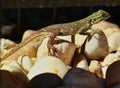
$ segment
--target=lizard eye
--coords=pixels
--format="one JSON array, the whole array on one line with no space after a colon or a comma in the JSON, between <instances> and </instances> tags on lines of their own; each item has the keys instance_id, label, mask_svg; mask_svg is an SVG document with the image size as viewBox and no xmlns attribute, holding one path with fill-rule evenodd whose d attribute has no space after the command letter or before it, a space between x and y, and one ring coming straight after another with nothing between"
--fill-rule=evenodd
<instances>
[{"instance_id":1,"label":"lizard eye","mask_svg":"<svg viewBox=\"0 0 120 88\"><path fill-rule=\"evenodd\" d=\"M91 23L92 21L92 19L89 19L88 22Z\"/></svg>"},{"instance_id":2,"label":"lizard eye","mask_svg":"<svg viewBox=\"0 0 120 88\"><path fill-rule=\"evenodd\" d=\"M96 19L90 19L87 21L91 24L94 24L95 20Z\"/></svg>"}]
</instances>

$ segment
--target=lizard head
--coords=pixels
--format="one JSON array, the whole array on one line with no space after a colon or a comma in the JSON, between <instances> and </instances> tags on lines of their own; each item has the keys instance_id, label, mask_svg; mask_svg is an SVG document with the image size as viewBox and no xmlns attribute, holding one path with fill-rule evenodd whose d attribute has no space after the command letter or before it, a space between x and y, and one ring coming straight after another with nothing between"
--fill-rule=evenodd
<instances>
[{"instance_id":1,"label":"lizard head","mask_svg":"<svg viewBox=\"0 0 120 88\"><path fill-rule=\"evenodd\" d=\"M91 25L94 24L95 24L101 21L108 19L110 16L111 15L107 12L103 10L98 10L98 11L92 14L88 17L88 21Z\"/></svg>"}]
</instances>

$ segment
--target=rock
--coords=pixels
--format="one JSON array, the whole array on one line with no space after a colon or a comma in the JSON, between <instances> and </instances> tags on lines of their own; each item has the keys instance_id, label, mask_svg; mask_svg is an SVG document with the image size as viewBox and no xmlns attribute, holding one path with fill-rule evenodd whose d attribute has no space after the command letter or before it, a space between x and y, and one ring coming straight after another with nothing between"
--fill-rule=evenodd
<instances>
[{"instance_id":1,"label":"rock","mask_svg":"<svg viewBox=\"0 0 120 88\"><path fill-rule=\"evenodd\" d=\"M75 55L73 59L73 66L76 67L81 68L85 70L89 70L88 65L88 63L84 55L80 53L76 55L76 52Z\"/></svg>"},{"instance_id":2,"label":"rock","mask_svg":"<svg viewBox=\"0 0 120 88\"><path fill-rule=\"evenodd\" d=\"M100 62L96 60L92 60L90 63L89 67L89 71L98 76L99 77L103 77L103 75Z\"/></svg>"},{"instance_id":3,"label":"rock","mask_svg":"<svg viewBox=\"0 0 120 88\"><path fill-rule=\"evenodd\" d=\"M42 43L39 47L37 53L37 59L40 59L49 55L49 56L53 56L61 59L66 65L70 65L72 60L73 54L74 56L75 48L74 44L65 40L59 40L61 39L55 40L54 39L54 44L49 46L54 48L50 48L50 51L48 48L48 40L51 38L47 37L49 38L45 38Z\"/></svg>"},{"instance_id":4,"label":"rock","mask_svg":"<svg viewBox=\"0 0 120 88\"><path fill-rule=\"evenodd\" d=\"M115 51L119 48L117 47L120 47L120 32L115 32L117 33L114 33L110 36L108 38L108 43L110 48L110 52Z\"/></svg>"},{"instance_id":5,"label":"rock","mask_svg":"<svg viewBox=\"0 0 120 88\"><path fill-rule=\"evenodd\" d=\"M26 75L28 73L31 68L32 68L33 64L30 57L25 55L26 56L22 56L18 57L17 61L18 63L24 71L25 73L26 71Z\"/></svg>"},{"instance_id":6,"label":"rock","mask_svg":"<svg viewBox=\"0 0 120 88\"><path fill-rule=\"evenodd\" d=\"M49 73L47 72L52 73L56 74L62 78L63 78L63 77L68 70L67 66L58 58L51 56L47 56L43 58L38 60L33 66L29 72L28 75L29 79L31 79L37 75L44 73Z\"/></svg>"},{"instance_id":7,"label":"rock","mask_svg":"<svg viewBox=\"0 0 120 88\"><path fill-rule=\"evenodd\" d=\"M88 36L86 40L81 49L83 50L81 50L87 58L89 60L98 60L106 58L105 57L109 52L109 48L107 39L105 35L102 31L98 30L99 31L95 31L91 36Z\"/></svg>"}]
</instances>

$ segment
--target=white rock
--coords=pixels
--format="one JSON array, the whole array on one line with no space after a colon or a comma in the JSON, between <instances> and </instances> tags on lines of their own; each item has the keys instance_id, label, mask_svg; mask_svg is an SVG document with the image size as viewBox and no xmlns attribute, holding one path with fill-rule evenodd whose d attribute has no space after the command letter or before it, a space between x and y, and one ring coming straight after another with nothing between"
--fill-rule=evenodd
<instances>
[{"instance_id":1,"label":"white rock","mask_svg":"<svg viewBox=\"0 0 120 88\"><path fill-rule=\"evenodd\" d=\"M58 43L56 44L54 44L54 48L55 46L56 51L53 51L54 54L53 53L53 57L54 55L62 60L66 65L71 65L72 58L74 54L75 50L75 47L73 43L66 41L62 40L58 40Z\"/></svg>"},{"instance_id":2,"label":"white rock","mask_svg":"<svg viewBox=\"0 0 120 88\"><path fill-rule=\"evenodd\" d=\"M108 66L105 66L101 68L102 70L104 80L106 77L106 73Z\"/></svg>"},{"instance_id":3,"label":"white rock","mask_svg":"<svg viewBox=\"0 0 120 88\"><path fill-rule=\"evenodd\" d=\"M107 30L109 28L119 28L119 26L113 23L106 21L102 21L96 24L92 25L92 29L97 29L95 30L99 29L103 31Z\"/></svg>"},{"instance_id":4,"label":"white rock","mask_svg":"<svg viewBox=\"0 0 120 88\"><path fill-rule=\"evenodd\" d=\"M102 63L102 66L108 66L112 64L114 62L120 60L120 56L119 55L115 53L110 53L112 54L108 54L105 58Z\"/></svg>"},{"instance_id":5,"label":"white rock","mask_svg":"<svg viewBox=\"0 0 120 88\"><path fill-rule=\"evenodd\" d=\"M51 37L48 37L44 39L41 44L38 48L37 53L37 59L40 59L44 57L48 56L48 50L49 52L47 45L50 38Z\"/></svg>"},{"instance_id":6,"label":"white rock","mask_svg":"<svg viewBox=\"0 0 120 88\"><path fill-rule=\"evenodd\" d=\"M1 68L1 70L6 70L11 71L9 72L15 71L19 69L20 69L18 65L17 65L15 61L14 63L13 61L14 65L6 64L8 65L3 65Z\"/></svg>"},{"instance_id":7,"label":"white rock","mask_svg":"<svg viewBox=\"0 0 120 88\"><path fill-rule=\"evenodd\" d=\"M118 47L117 51L119 51L120 53L120 47Z\"/></svg>"},{"instance_id":8,"label":"white rock","mask_svg":"<svg viewBox=\"0 0 120 88\"><path fill-rule=\"evenodd\" d=\"M72 42L71 37L71 35L67 35L69 36L57 36L57 38L64 40L71 42Z\"/></svg>"},{"instance_id":9,"label":"white rock","mask_svg":"<svg viewBox=\"0 0 120 88\"><path fill-rule=\"evenodd\" d=\"M102 66L103 78L106 78L106 73L107 69L110 65L116 61L120 60L120 53L116 52L117 53L112 53L108 54L105 58L101 63Z\"/></svg>"},{"instance_id":10,"label":"white rock","mask_svg":"<svg viewBox=\"0 0 120 88\"><path fill-rule=\"evenodd\" d=\"M16 60L12 60L14 61L9 62L11 63L5 64L0 68L3 69L10 71L14 71L15 70L14 67L20 69L21 69L20 65L18 64ZM23 69L22 68L22 70L23 70Z\"/></svg>"},{"instance_id":11,"label":"white rock","mask_svg":"<svg viewBox=\"0 0 120 88\"><path fill-rule=\"evenodd\" d=\"M11 72L16 71L18 71L18 69L24 73L26 73L22 67L23 66L19 65L19 63L15 60L13 60L13 61L7 64L5 64L0 68L6 70L7 70Z\"/></svg>"},{"instance_id":12,"label":"white rock","mask_svg":"<svg viewBox=\"0 0 120 88\"><path fill-rule=\"evenodd\" d=\"M108 38L108 43L111 51L113 51L117 50L118 47L120 47L120 32L115 32L117 33L114 33L110 36Z\"/></svg>"},{"instance_id":13,"label":"white rock","mask_svg":"<svg viewBox=\"0 0 120 88\"><path fill-rule=\"evenodd\" d=\"M74 63L73 61L75 67L81 68L87 70L89 70L88 65L88 63L84 55L80 54L79 55L75 55L74 57L74 61L73 59Z\"/></svg>"},{"instance_id":14,"label":"white rock","mask_svg":"<svg viewBox=\"0 0 120 88\"><path fill-rule=\"evenodd\" d=\"M105 33L105 34L107 38L113 34L117 32L120 32L120 28L106 28L108 29L102 31Z\"/></svg>"},{"instance_id":15,"label":"white rock","mask_svg":"<svg viewBox=\"0 0 120 88\"><path fill-rule=\"evenodd\" d=\"M82 45L84 42L87 36L85 35L76 34L75 37L75 46L78 47L82 46Z\"/></svg>"},{"instance_id":16,"label":"white rock","mask_svg":"<svg viewBox=\"0 0 120 88\"><path fill-rule=\"evenodd\" d=\"M49 52L48 45L48 40L51 38L47 37L49 38L45 38L42 43L39 47L37 53L37 59L40 59L47 56L54 56L60 58L66 65L70 65L72 60L73 54L74 56L75 47L73 43L69 42L70 41L63 40L57 39L59 40L54 40L55 43L50 47L54 47L50 49L50 50Z\"/></svg>"},{"instance_id":17,"label":"white rock","mask_svg":"<svg viewBox=\"0 0 120 88\"><path fill-rule=\"evenodd\" d=\"M65 74L68 70L67 66L59 59L55 57L50 56L46 56L48 57L45 57L41 59L39 59L31 69L28 74L29 75L27 75L29 79L31 79L37 75L40 74L50 72L48 73L52 73L56 74L62 78L63 78Z\"/></svg>"},{"instance_id":18,"label":"white rock","mask_svg":"<svg viewBox=\"0 0 120 88\"><path fill-rule=\"evenodd\" d=\"M31 29L27 30L26 30L23 35L22 40L22 41L31 36L32 35L34 35L32 34L37 32L34 30L29 30Z\"/></svg>"},{"instance_id":19,"label":"white rock","mask_svg":"<svg viewBox=\"0 0 120 88\"><path fill-rule=\"evenodd\" d=\"M14 68L13 67L16 67L19 68L23 72L26 74L28 73L32 66L33 66L33 64L30 57L29 56L20 56L17 60L13 60L13 61L11 61L10 63L7 64L4 64L1 69L5 69L9 71L14 70ZM9 67L9 66L11 66ZM11 67L12 66L12 67Z\"/></svg>"},{"instance_id":20,"label":"white rock","mask_svg":"<svg viewBox=\"0 0 120 88\"><path fill-rule=\"evenodd\" d=\"M83 49L81 51L83 50L85 56L90 60L96 60L105 58L105 57L109 52L108 42L106 36L105 35L102 31L98 30L99 31L95 31L95 32L91 37L89 36L83 46Z\"/></svg>"},{"instance_id":21,"label":"white rock","mask_svg":"<svg viewBox=\"0 0 120 88\"><path fill-rule=\"evenodd\" d=\"M3 51L4 49L8 49L7 50L15 46L17 44L11 40L3 38L1 38L0 41L0 50Z\"/></svg>"},{"instance_id":22,"label":"white rock","mask_svg":"<svg viewBox=\"0 0 120 88\"><path fill-rule=\"evenodd\" d=\"M20 56L17 60L17 61L22 68L23 68L26 73L27 74L33 65L33 64L30 57L28 56Z\"/></svg>"},{"instance_id":23,"label":"white rock","mask_svg":"<svg viewBox=\"0 0 120 88\"><path fill-rule=\"evenodd\" d=\"M90 72L94 73L95 74L99 77L103 77L102 67L99 61L95 60L92 60L90 63L89 68Z\"/></svg>"},{"instance_id":24,"label":"white rock","mask_svg":"<svg viewBox=\"0 0 120 88\"><path fill-rule=\"evenodd\" d=\"M120 55L120 47L119 46L116 53L119 57Z\"/></svg>"},{"instance_id":25,"label":"white rock","mask_svg":"<svg viewBox=\"0 0 120 88\"><path fill-rule=\"evenodd\" d=\"M88 70L88 64L86 60L84 59L82 60L78 63L76 67L82 68L83 69Z\"/></svg>"}]
</instances>

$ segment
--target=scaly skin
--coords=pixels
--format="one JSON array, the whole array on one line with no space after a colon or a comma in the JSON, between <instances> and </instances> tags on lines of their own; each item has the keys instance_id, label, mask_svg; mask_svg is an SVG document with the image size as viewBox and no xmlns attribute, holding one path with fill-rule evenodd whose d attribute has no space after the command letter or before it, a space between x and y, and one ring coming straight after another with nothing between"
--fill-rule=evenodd
<instances>
[{"instance_id":1,"label":"scaly skin","mask_svg":"<svg viewBox=\"0 0 120 88\"><path fill-rule=\"evenodd\" d=\"M76 21L68 23L58 24L48 26L43 28L37 31L39 32L43 31L47 31L48 33L48 31L58 35L64 36L65 35L71 35L80 34L78 33L83 34L92 26L92 25L100 22L101 21L108 19L110 16L110 14L102 10L98 10L100 11L95 12L89 16L81 20Z\"/></svg>"},{"instance_id":2,"label":"scaly skin","mask_svg":"<svg viewBox=\"0 0 120 88\"><path fill-rule=\"evenodd\" d=\"M0 58L1 62L0 64L2 65L3 64L8 63L13 60L17 58L22 55L24 55L24 52L23 54L22 49L26 47L28 45L32 46L32 47L36 48L36 45L38 47L41 43L44 38L48 37L53 36L53 33L51 32L42 32L40 33L34 33L34 36L31 36L31 37L24 40L24 41L17 45L11 50L6 54L4 55ZM26 53L27 55L27 50Z\"/></svg>"},{"instance_id":3,"label":"scaly skin","mask_svg":"<svg viewBox=\"0 0 120 88\"><path fill-rule=\"evenodd\" d=\"M100 10L96 12L85 18L84 19L72 22L60 24L51 25L38 30L37 33L33 34L32 35L32 36L26 39L15 47L9 52L0 58L2 60L1 63L4 63L7 59L7 61L11 60L9 61L13 60L13 58L18 51L19 50L24 47L28 44L34 44L36 42L40 41L39 46L40 44L45 37L51 36L51 37L55 35L65 36L66 35L74 35L79 33L81 34L85 34L85 33L92 25L100 22L101 21L105 20L110 17L109 13L106 12L102 10ZM18 55L22 55L22 53L18 52L21 53Z\"/></svg>"}]
</instances>

